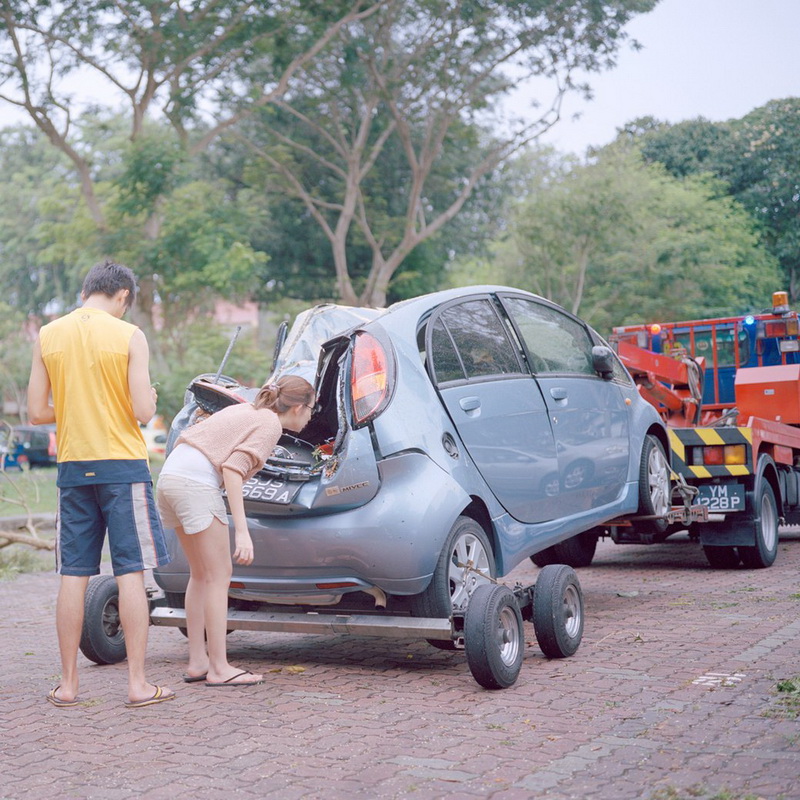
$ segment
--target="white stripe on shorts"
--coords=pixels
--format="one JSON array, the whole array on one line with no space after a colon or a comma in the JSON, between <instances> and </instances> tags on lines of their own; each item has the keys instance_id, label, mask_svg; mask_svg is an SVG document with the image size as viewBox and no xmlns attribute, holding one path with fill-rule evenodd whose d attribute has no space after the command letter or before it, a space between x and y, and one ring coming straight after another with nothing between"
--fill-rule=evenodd
<instances>
[{"instance_id":1,"label":"white stripe on shorts","mask_svg":"<svg viewBox=\"0 0 800 800\"><path fill-rule=\"evenodd\" d=\"M133 483L131 487L135 530L140 550L143 569L151 569L159 565L153 536L145 483Z\"/></svg>"}]
</instances>

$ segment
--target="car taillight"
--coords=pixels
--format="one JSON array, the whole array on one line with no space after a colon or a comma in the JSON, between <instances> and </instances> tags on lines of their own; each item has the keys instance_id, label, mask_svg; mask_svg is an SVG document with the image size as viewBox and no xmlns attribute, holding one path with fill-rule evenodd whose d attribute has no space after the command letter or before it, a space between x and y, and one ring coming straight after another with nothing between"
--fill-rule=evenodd
<instances>
[{"instance_id":1,"label":"car taillight","mask_svg":"<svg viewBox=\"0 0 800 800\"><path fill-rule=\"evenodd\" d=\"M389 360L385 349L375 337L365 332L358 332L356 337L353 349L351 372L351 391L354 421L355 425L362 425L374 418L384 409L389 397Z\"/></svg>"}]
</instances>

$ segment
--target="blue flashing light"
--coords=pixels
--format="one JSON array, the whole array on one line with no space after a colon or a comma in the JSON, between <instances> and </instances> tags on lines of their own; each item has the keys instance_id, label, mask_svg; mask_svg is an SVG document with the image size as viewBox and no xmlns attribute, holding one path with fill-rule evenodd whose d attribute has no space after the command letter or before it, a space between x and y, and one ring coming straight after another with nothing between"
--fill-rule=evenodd
<instances>
[{"instance_id":1,"label":"blue flashing light","mask_svg":"<svg viewBox=\"0 0 800 800\"><path fill-rule=\"evenodd\" d=\"M748 326L752 326L755 322L755 317L752 315L747 315L744 319L744 324Z\"/></svg>"}]
</instances>

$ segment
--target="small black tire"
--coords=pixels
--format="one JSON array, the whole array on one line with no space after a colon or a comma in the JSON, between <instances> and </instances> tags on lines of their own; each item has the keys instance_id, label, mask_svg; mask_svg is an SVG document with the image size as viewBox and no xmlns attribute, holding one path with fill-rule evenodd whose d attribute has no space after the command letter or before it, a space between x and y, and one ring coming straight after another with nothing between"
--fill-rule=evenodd
<instances>
[{"instance_id":1,"label":"small black tire","mask_svg":"<svg viewBox=\"0 0 800 800\"><path fill-rule=\"evenodd\" d=\"M80 642L80 650L88 660L101 665L118 663L126 659L126 646L119 611L119 592L115 578L107 575L92 578L88 583L84 603L84 617Z\"/></svg>"},{"instance_id":2,"label":"small black tire","mask_svg":"<svg viewBox=\"0 0 800 800\"><path fill-rule=\"evenodd\" d=\"M492 690L507 688L515 683L520 673L524 655L524 638L522 617L516 597L507 586L483 584L477 587L471 596L465 615L464 628L465 652L469 668L474 678L482 687Z\"/></svg>"},{"instance_id":3,"label":"small black tire","mask_svg":"<svg viewBox=\"0 0 800 800\"><path fill-rule=\"evenodd\" d=\"M573 569L566 565L546 565L537 577L533 597L532 620L537 641L544 655L549 658L563 658L573 655L579 647L582 637L584 625L584 604L582 590L577 576Z\"/></svg>"},{"instance_id":4,"label":"small black tire","mask_svg":"<svg viewBox=\"0 0 800 800\"><path fill-rule=\"evenodd\" d=\"M740 562L740 557L736 548L731 546L703 546L704 553L710 566L715 569L734 569L738 567Z\"/></svg>"},{"instance_id":5,"label":"small black tire","mask_svg":"<svg viewBox=\"0 0 800 800\"><path fill-rule=\"evenodd\" d=\"M755 541L755 545L738 547L738 552L743 564L746 568L755 569L765 568L771 566L777 558L779 535L779 514L774 492L768 481L762 477L759 483L755 500L755 510L759 515L752 523Z\"/></svg>"},{"instance_id":6,"label":"small black tire","mask_svg":"<svg viewBox=\"0 0 800 800\"><path fill-rule=\"evenodd\" d=\"M555 546L551 546L530 556L530 559L535 566L542 568L546 566L556 564L560 562L555 553Z\"/></svg>"},{"instance_id":7,"label":"small black tire","mask_svg":"<svg viewBox=\"0 0 800 800\"><path fill-rule=\"evenodd\" d=\"M640 463L639 478L639 501L638 514L642 516L664 517L671 508L670 468L662 444L655 436L649 434L645 436ZM633 525L637 531L649 533L664 534L667 530L669 524L666 518L637 521Z\"/></svg>"}]
</instances>

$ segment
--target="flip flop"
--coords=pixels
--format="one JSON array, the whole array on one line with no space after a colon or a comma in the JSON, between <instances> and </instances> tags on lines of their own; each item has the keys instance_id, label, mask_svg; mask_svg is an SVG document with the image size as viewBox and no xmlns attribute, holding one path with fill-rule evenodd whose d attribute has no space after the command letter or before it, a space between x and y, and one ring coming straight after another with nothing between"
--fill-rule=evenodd
<instances>
[{"instance_id":1,"label":"flip flop","mask_svg":"<svg viewBox=\"0 0 800 800\"><path fill-rule=\"evenodd\" d=\"M186 673L183 677L183 681L186 683L193 683L206 681L207 677L207 673L202 675L196 676L192 676Z\"/></svg>"},{"instance_id":2,"label":"flip flop","mask_svg":"<svg viewBox=\"0 0 800 800\"><path fill-rule=\"evenodd\" d=\"M152 697L139 701L128 701L124 703L126 708L139 708L163 702L174 699L177 695L173 692L158 686Z\"/></svg>"},{"instance_id":3,"label":"flip flop","mask_svg":"<svg viewBox=\"0 0 800 800\"><path fill-rule=\"evenodd\" d=\"M55 706L59 708L68 708L77 706L79 703L77 699L70 701L63 700L57 697L56 693L60 687L60 685L51 690L46 697L47 700Z\"/></svg>"},{"instance_id":4,"label":"flip flop","mask_svg":"<svg viewBox=\"0 0 800 800\"><path fill-rule=\"evenodd\" d=\"M210 682L206 681L205 685L209 687L238 687L258 685L264 683L264 679L249 681L232 682L244 675L252 675L253 673L248 670L243 670L227 680L223 682Z\"/></svg>"}]
</instances>

